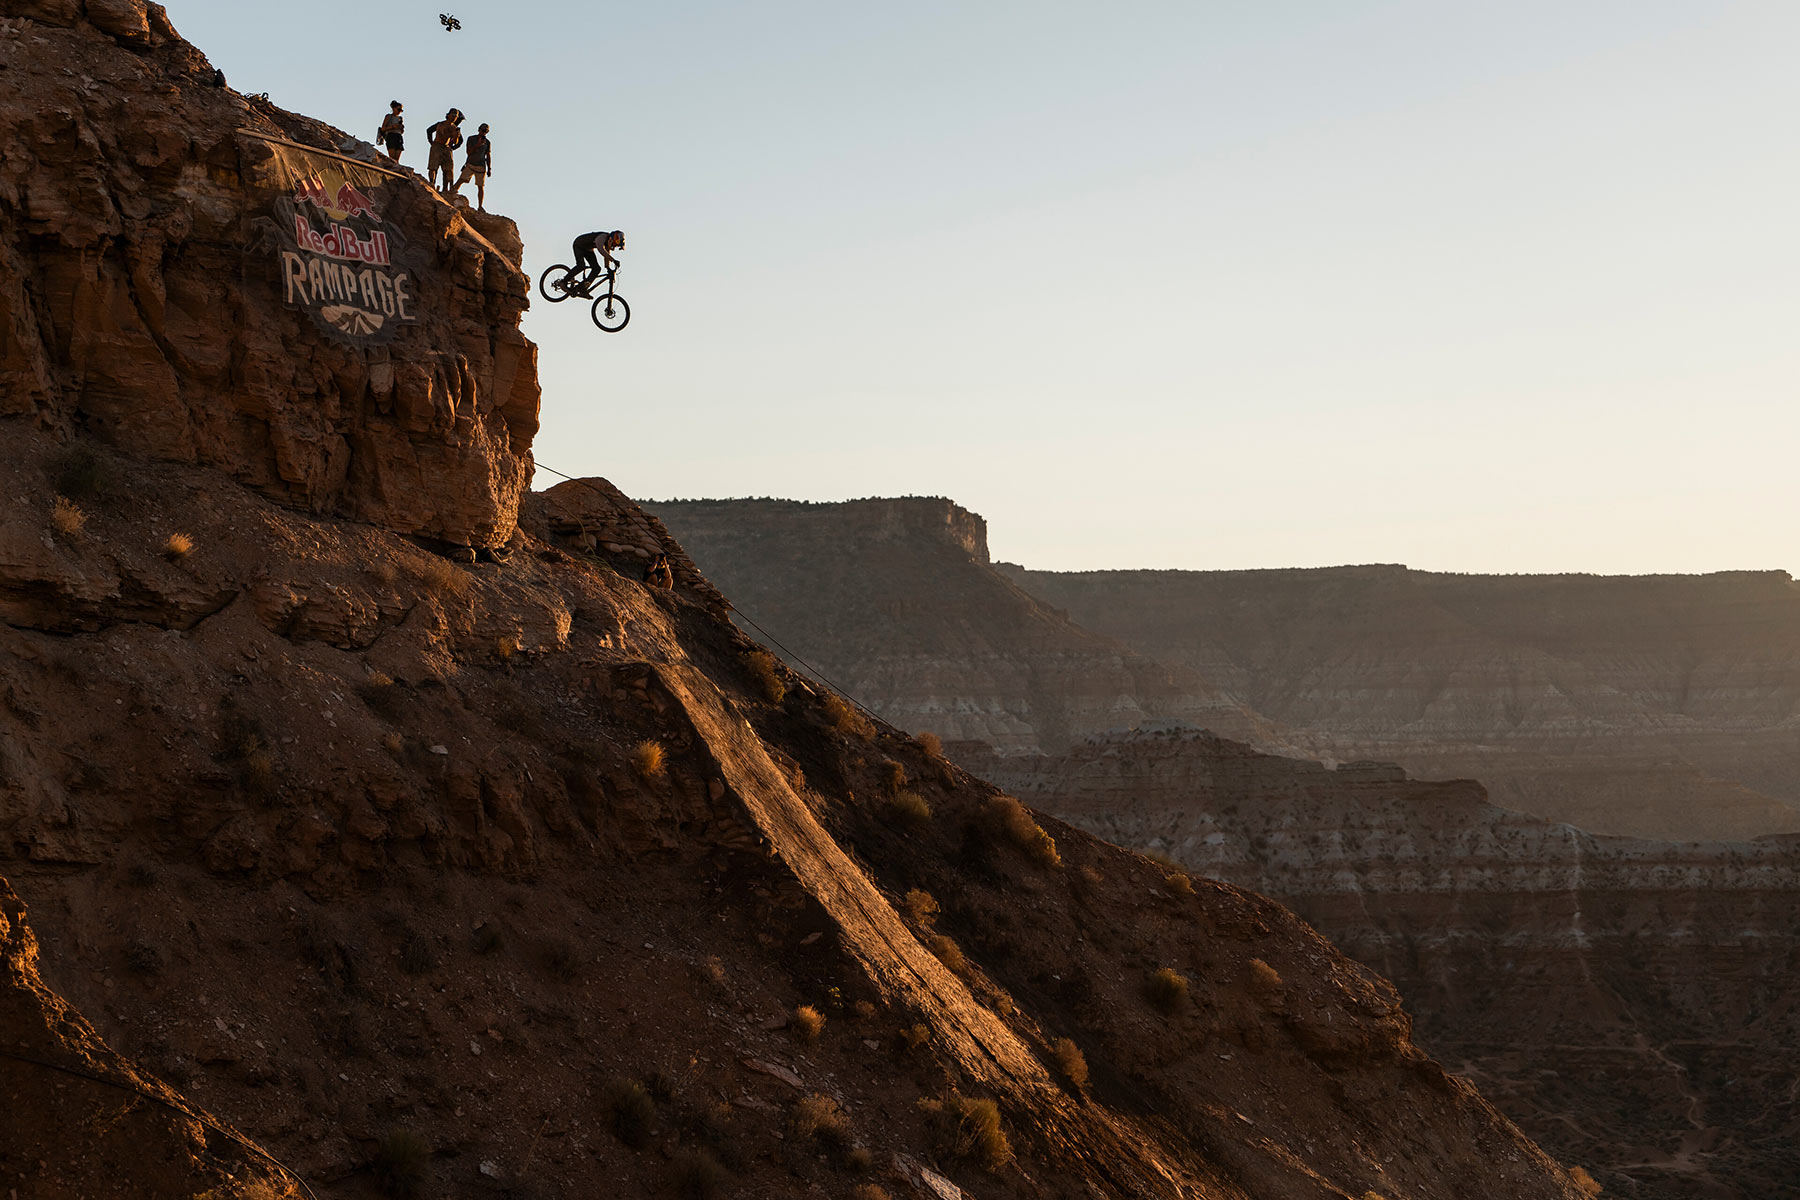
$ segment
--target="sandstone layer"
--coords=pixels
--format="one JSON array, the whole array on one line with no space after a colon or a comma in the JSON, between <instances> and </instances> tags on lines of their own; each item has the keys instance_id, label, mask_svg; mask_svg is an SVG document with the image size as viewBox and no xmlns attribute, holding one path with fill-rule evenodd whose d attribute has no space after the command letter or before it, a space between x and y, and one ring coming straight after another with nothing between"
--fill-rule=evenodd
<instances>
[{"instance_id":1,"label":"sandstone layer","mask_svg":"<svg viewBox=\"0 0 1800 1200\"><path fill-rule=\"evenodd\" d=\"M1392 759L1423 778L1481 778L1501 804L1599 832L1702 840L1800 829L1800 586L1783 572L1744 572L1692 577L1510 576L1441 575L1388 566L1233 572L1037 572L1002 564L1002 573L1085 627L1117 638L1153 659L1188 668L1276 723L1293 744L1325 759Z\"/></svg>"},{"instance_id":2,"label":"sandstone layer","mask_svg":"<svg viewBox=\"0 0 1800 1200\"><path fill-rule=\"evenodd\" d=\"M273 500L313 513L343 515L467 547L504 544L531 474L530 441L537 427L536 349L517 329L529 293L512 224L449 206L412 173L387 171L335 152L359 148L345 133L212 84L212 65L174 32L161 6L130 0L0 0L0 116L0 414L62 433L76 430L145 455L221 468ZM354 249L334 231L360 234Z\"/></svg>"},{"instance_id":3,"label":"sandstone layer","mask_svg":"<svg viewBox=\"0 0 1800 1200\"><path fill-rule=\"evenodd\" d=\"M1087 632L1033 599L990 569L983 518L943 499L907 498L830 504L761 500L648 503L746 616L873 711L905 729L933 732L946 740L976 740L1010 754L1064 749L1092 734L1147 725L1199 724L1243 737L1264 732L1264 724L1187 672L1173 672L1110 640Z\"/></svg>"},{"instance_id":4,"label":"sandstone layer","mask_svg":"<svg viewBox=\"0 0 1800 1200\"><path fill-rule=\"evenodd\" d=\"M0 512L0 871L32 907L45 982L113 1047L279 1156L318 1195L847 1195L1068 1197L1579 1200L1580 1183L1415 1046L1393 990L1274 903L1216 881L1171 895L1150 862L1014 807L919 743L772 663L657 521L596 479L518 504L537 400L514 324L524 287L505 251L411 181L320 155L337 133L225 91L157 9L125 0L8 0L0 100L26 133L5 146L5 384L0 483L18 501ZM8 1191L42 1195L94 1153L93 1129L61 1123L0 1128ZM194 1178L144 1176L132 1194L192 1200ZM382 283L432 304L388 312Z\"/></svg>"},{"instance_id":5,"label":"sandstone layer","mask_svg":"<svg viewBox=\"0 0 1800 1200\"><path fill-rule=\"evenodd\" d=\"M1542 1145L1593 1170L1610 1195L1673 1200L1696 1196L1764 1200L1800 1195L1800 1111L1791 1092L1800 1071L1800 1015L1793 984L1800 967L1800 838L1771 836L1740 843L1685 844L1597 836L1492 806L1475 782L1413 782L1392 764L1322 765L1259 754L1239 744L1193 733L1108 739L1087 744L1062 757L970 756L964 760L1031 803L1116 843L1169 857L1190 869L1267 893L1293 908L1347 952L1396 981L1428 1047L1471 1077Z\"/></svg>"}]
</instances>

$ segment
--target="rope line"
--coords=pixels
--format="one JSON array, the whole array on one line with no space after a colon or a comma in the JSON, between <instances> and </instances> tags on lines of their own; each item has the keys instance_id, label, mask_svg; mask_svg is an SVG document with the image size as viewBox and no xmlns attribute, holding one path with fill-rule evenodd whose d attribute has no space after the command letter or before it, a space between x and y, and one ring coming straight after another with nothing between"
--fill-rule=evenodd
<instances>
[{"instance_id":1,"label":"rope line","mask_svg":"<svg viewBox=\"0 0 1800 1200\"><path fill-rule=\"evenodd\" d=\"M296 1182L311 1200L317 1200L316 1195L302 1177L267 1151L236 1132L185 1106L149 1092L136 1085L106 1078L77 1068L38 1059L0 1048L0 1057L50 1070L56 1071L136 1095L177 1113L237 1143L244 1148L266 1160Z\"/></svg>"},{"instance_id":2,"label":"rope line","mask_svg":"<svg viewBox=\"0 0 1800 1200\"><path fill-rule=\"evenodd\" d=\"M862 703L847 689L834 682L822 672L783 644L732 601L733 618L740 617L790 660L833 691L841 695L868 717L885 725L889 723ZM534 458L534 466L575 484L586 487L610 501L610 497L585 479L572 476L558 470Z\"/></svg>"}]
</instances>

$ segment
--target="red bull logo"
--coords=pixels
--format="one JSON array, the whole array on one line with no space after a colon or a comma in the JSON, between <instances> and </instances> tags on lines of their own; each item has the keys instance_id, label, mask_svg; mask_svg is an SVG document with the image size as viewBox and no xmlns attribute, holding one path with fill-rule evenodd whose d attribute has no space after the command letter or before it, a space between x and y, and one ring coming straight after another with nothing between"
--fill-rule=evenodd
<instances>
[{"instance_id":1,"label":"red bull logo","mask_svg":"<svg viewBox=\"0 0 1800 1200\"><path fill-rule=\"evenodd\" d=\"M380 220L372 200L348 182L344 182L337 191L335 207L347 218L366 217L372 220Z\"/></svg>"},{"instance_id":2,"label":"red bull logo","mask_svg":"<svg viewBox=\"0 0 1800 1200\"><path fill-rule=\"evenodd\" d=\"M333 207L329 196L321 179L316 175L299 180L296 185L294 199L295 204L312 204L319 208L328 210Z\"/></svg>"},{"instance_id":3,"label":"red bull logo","mask_svg":"<svg viewBox=\"0 0 1800 1200\"><path fill-rule=\"evenodd\" d=\"M348 181L341 181L334 194L320 176L316 174L299 180L295 185L294 200L295 205L311 205L336 219L366 218L378 222L380 217L373 200L365 193Z\"/></svg>"}]
</instances>

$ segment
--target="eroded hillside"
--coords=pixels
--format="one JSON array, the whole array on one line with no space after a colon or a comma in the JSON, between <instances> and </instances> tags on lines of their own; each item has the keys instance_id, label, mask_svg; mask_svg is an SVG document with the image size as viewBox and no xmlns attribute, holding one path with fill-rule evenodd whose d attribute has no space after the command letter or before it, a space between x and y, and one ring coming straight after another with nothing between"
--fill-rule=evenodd
<instances>
[{"instance_id":1,"label":"eroded hillside","mask_svg":"<svg viewBox=\"0 0 1800 1200\"><path fill-rule=\"evenodd\" d=\"M1475 1092L1418 1051L1392 989L1275 904L1218 882L1170 883L1154 864L1012 806L917 742L796 679L744 636L665 530L600 480L525 496L537 402L516 241L501 221L477 229L408 176L357 164L339 132L225 90L156 6L121 0L7 0L0 102L16 129L0 174L1 481L16 501L0 517L0 871L31 907L44 983L80 1011L130 1067L238 1127L320 1194L340 1195L1053 1196L1576 1199L1582 1189ZM93 1194L70 1164L138 1146L133 1122L0 1127L2 1184L28 1197ZM134 1195L189 1197L206 1177L134 1180ZM672 587L644 582L646 560L671 555Z\"/></svg>"}]
</instances>

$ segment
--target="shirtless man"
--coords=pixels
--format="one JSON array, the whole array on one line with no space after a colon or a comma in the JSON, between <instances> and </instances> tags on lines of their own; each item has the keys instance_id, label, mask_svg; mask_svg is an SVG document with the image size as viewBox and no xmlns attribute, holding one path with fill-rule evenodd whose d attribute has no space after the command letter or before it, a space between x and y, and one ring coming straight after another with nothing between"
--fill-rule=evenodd
<instances>
[{"instance_id":1,"label":"shirtless man","mask_svg":"<svg viewBox=\"0 0 1800 1200\"><path fill-rule=\"evenodd\" d=\"M461 145L463 140L460 125L463 115L458 109L452 108L447 112L444 120L434 124L427 129L427 135L430 145L428 165L428 183L437 188L438 173L441 169L443 181L439 191L447 192L452 188L455 175L453 151Z\"/></svg>"}]
</instances>

